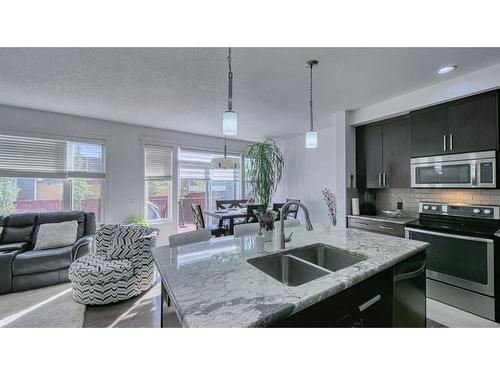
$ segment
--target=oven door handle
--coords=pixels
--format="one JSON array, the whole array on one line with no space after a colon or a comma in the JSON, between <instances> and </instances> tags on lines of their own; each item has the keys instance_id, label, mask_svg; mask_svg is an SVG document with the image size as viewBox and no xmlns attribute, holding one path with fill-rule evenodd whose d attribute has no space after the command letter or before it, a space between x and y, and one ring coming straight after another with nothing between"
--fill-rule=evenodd
<instances>
[{"instance_id":1,"label":"oven door handle","mask_svg":"<svg viewBox=\"0 0 500 375\"><path fill-rule=\"evenodd\" d=\"M409 235L411 231L412 232L422 233L426 234L433 235L440 237L445 237L459 239L481 242L489 243L493 244L494 241L491 239L478 237L474 237L461 235L450 234L446 233L427 230L418 229L410 228L405 228L405 230L406 238L410 239Z\"/></svg>"},{"instance_id":2,"label":"oven door handle","mask_svg":"<svg viewBox=\"0 0 500 375\"><path fill-rule=\"evenodd\" d=\"M416 270L411 272L406 273L397 275L394 278L394 282L397 282L409 279L414 278L420 275L425 272L426 268L426 262L424 261L422 266Z\"/></svg>"}]
</instances>

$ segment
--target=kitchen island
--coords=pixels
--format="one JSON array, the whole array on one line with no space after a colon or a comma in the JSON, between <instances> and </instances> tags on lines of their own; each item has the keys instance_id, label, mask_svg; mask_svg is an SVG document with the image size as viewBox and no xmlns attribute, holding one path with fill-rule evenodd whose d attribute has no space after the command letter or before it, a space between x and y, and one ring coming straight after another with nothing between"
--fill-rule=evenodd
<instances>
[{"instance_id":1,"label":"kitchen island","mask_svg":"<svg viewBox=\"0 0 500 375\"><path fill-rule=\"evenodd\" d=\"M306 322L309 310L327 302L327 309L337 310L334 299L360 285L372 285L370 280L382 277L377 283L384 282L389 272L392 284L393 269L406 260L418 255L424 255L427 243L366 232L355 229L327 229L319 223L312 232L301 226L287 229L294 233L285 250L274 250L271 243L263 244L254 235L237 238L230 236L179 247L160 246L153 250L153 256L161 277L163 298L170 300L183 327L258 327L279 325L292 326L324 326L323 322ZM323 244L360 258L357 263L334 272L323 272L322 276L296 286L286 285L254 266L251 262L260 257L269 257L313 244ZM387 294L375 293L373 301L377 302L381 295L392 300L394 294L392 288ZM299 316L304 316L302 324L292 321ZM421 302L425 306L425 294ZM342 303L350 300L349 295ZM353 295L363 295L357 292Z\"/></svg>"}]
</instances>

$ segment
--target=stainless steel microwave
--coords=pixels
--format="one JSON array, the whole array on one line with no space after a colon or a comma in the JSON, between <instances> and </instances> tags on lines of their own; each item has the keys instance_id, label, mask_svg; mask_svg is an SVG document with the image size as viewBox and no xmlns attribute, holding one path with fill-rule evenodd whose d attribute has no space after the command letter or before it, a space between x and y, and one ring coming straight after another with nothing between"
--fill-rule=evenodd
<instances>
[{"instance_id":1,"label":"stainless steel microwave","mask_svg":"<svg viewBox=\"0 0 500 375\"><path fill-rule=\"evenodd\" d=\"M412 188L496 188L496 155L495 151L485 151L483 152L445 155L429 157L411 158L411 184Z\"/></svg>"}]
</instances>

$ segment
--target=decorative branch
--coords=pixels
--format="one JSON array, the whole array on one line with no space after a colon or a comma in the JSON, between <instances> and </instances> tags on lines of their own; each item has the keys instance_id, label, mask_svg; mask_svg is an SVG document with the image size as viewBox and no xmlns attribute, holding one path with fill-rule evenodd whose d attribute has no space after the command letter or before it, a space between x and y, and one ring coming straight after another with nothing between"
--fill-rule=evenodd
<instances>
[{"instance_id":1,"label":"decorative branch","mask_svg":"<svg viewBox=\"0 0 500 375\"><path fill-rule=\"evenodd\" d=\"M326 188L320 193L322 193L325 203L327 206L329 212L329 216L334 226L336 226L337 220L337 213L336 198L334 194L327 188Z\"/></svg>"}]
</instances>

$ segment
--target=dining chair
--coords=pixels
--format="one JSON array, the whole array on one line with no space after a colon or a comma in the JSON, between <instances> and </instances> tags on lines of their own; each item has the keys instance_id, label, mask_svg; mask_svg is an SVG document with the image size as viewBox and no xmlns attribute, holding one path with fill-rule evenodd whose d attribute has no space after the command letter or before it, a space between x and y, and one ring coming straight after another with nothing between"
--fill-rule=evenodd
<instances>
[{"instance_id":1,"label":"dining chair","mask_svg":"<svg viewBox=\"0 0 500 375\"><path fill-rule=\"evenodd\" d=\"M197 229L209 229L212 235L216 237L218 237L222 235L226 235L226 229L220 226L216 225L212 225L206 226L204 221L203 212L200 204L191 204L191 206L195 224Z\"/></svg>"},{"instance_id":2,"label":"dining chair","mask_svg":"<svg viewBox=\"0 0 500 375\"><path fill-rule=\"evenodd\" d=\"M244 235L253 234L257 234L259 230L259 223L250 223L246 224L242 224L234 226L234 237L240 237ZM288 219L290 220L285 220L284 224L285 228L293 227L301 225L299 220L297 219ZM274 224L279 226L279 223Z\"/></svg>"},{"instance_id":3,"label":"dining chair","mask_svg":"<svg viewBox=\"0 0 500 375\"><path fill-rule=\"evenodd\" d=\"M238 200L216 200L216 208L217 210L221 209L225 209L224 205L230 204L228 205L231 205L227 208L244 208L244 205L246 205L247 201L246 199L242 199Z\"/></svg>"},{"instance_id":4,"label":"dining chair","mask_svg":"<svg viewBox=\"0 0 500 375\"><path fill-rule=\"evenodd\" d=\"M284 226L288 228L289 227L293 227L302 225L298 219L288 219L284 221Z\"/></svg>"},{"instance_id":5,"label":"dining chair","mask_svg":"<svg viewBox=\"0 0 500 375\"><path fill-rule=\"evenodd\" d=\"M295 219L297 218L299 207L298 205L291 205L288 207L286 219L291 217ZM287 197L286 201L287 203L290 202L300 202L300 200L296 199L288 199Z\"/></svg>"},{"instance_id":6,"label":"dining chair","mask_svg":"<svg viewBox=\"0 0 500 375\"><path fill-rule=\"evenodd\" d=\"M264 211L267 209L266 205L247 205L247 210L245 219L245 223L254 223L258 222L257 216L255 215L253 211L256 210L260 210Z\"/></svg>"},{"instance_id":7,"label":"dining chair","mask_svg":"<svg viewBox=\"0 0 500 375\"><path fill-rule=\"evenodd\" d=\"M235 225L234 228L234 237L240 237L244 235L253 234L257 234L259 229L259 223L246 223L248 224L243 224Z\"/></svg>"},{"instance_id":8,"label":"dining chair","mask_svg":"<svg viewBox=\"0 0 500 375\"><path fill-rule=\"evenodd\" d=\"M243 208L245 207L247 203L247 199L241 199L237 200L216 200L216 209L219 210L224 210L227 208ZM235 219L235 223L237 224L244 223L244 219ZM219 220L219 225L221 228L224 224L223 220ZM230 205L226 208L225 205ZM227 221L226 219L226 223L227 225Z\"/></svg>"},{"instance_id":9,"label":"dining chair","mask_svg":"<svg viewBox=\"0 0 500 375\"><path fill-rule=\"evenodd\" d=\"M169 246L181 246L199 242L203 242L209 240L212 236L212 232L208 229L197 229L197 230L186 232L174 234L169 236Z\"/></svg>"},{"instance_id":10,"label":"dining chair","mask_svg":"<svg viewBox=\"0 0 500 375\"><path fill-rule=\"evenodd\" d=\"M277 218L276 216L276 221L278 221L280 220L280 216L281 212L280 213L281 207L286 203L273 203L272 211L277 211L278 213ZM286 217L285 218L286 220Z\"/></svg>"}]
</instances>

